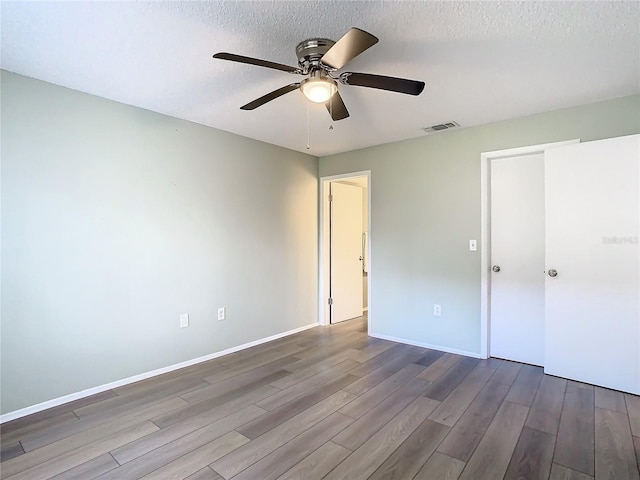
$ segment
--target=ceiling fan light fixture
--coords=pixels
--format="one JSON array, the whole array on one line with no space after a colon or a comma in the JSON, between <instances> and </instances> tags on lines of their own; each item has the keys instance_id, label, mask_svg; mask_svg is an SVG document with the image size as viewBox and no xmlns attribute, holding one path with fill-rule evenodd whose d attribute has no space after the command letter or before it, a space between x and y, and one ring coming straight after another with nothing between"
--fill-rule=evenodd
<instances>
[{"instance_id":1,"label":"ceiling fan light fixture","mask_svg":"<svg viewBox=\"0 0 640 480\"><path fill-rule=\"evenodd\" d=\"M300 88L305 97L309 100L315 103L324 103L330 99L337 91L337 84L335 80L325 77L315 77L311 77L303 80L300 85Z\"/></svg>"}]
</instances>

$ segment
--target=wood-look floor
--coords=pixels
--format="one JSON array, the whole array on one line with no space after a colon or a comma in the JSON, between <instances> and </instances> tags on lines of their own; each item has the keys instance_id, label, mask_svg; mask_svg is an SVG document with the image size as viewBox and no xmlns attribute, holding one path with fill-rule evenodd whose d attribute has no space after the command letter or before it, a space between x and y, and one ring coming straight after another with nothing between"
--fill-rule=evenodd
<instances>
[{"instance_id":1,"label":"wood-look floor","mask_svg":"<svg viewBox=\"0 0 640 480\"><path fill-rule=\"evenodd\" d=\"M639 480L640 440L640 397L544 375L541 368L495 359L479 360L367 337L364 318L329 327L319 327L202 364L126 386L3 424L1 475L3 479L178 479L203 480L332 479L499 480L571 480L600 479Z\"/></svg>"}]
</instances>

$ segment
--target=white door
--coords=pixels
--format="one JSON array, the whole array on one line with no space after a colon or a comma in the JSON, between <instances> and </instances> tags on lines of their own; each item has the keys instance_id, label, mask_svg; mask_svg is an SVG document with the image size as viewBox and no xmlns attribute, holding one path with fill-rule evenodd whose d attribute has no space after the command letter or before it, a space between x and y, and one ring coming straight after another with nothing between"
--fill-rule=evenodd
<instances>
[{"instance_id":1,"label":"white door","mask_svg":"<svg viewBox=\"0 0 640 480\"><path fill-rule=\"evenodd\" d=\"M330 206L331 212L330 235L330 295L333 300L331 322L334 323L361 316L363 312L363 274L361 258L363 225L362 218L362 191L361 187L332 182L331 187L332 200Z\"/></svg>"},{"instance_id":2,"label":"white door","mask_svg":"<svg viewBox=\"0 0 640 480\"><path fill-rule=\"evenodd\" d=\"M544 365L544 287L545 283L544 264L544 230L545 226L544 199L544 154L535 154L501 159L493 159L490 163L490 182L491 264L492 268L490 286L490 356L537 365Z\"/></svg>"},{"instance_id":3,"label":"white door","mask_svg":"<svg viewBox=\"0 0 640 480\"><path fill-rule=\"evenodd\" d=\"M549 274L557 270L557 277L546 276L546 299L545 372L552 374L640 395L640 246L638 242L640 217L640 135L635 135L574 145L548 150L545 157L546 206L546 265Z\"/></svg>"}]
</instances>

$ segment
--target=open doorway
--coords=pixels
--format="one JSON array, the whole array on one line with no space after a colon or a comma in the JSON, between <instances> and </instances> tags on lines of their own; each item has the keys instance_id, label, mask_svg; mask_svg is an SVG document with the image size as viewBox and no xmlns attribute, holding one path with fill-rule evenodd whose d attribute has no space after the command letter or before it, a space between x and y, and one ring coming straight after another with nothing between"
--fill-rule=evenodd
<instances>
[{"instance_id":1,"label":"open doorway","mask_svg":"<svg viewBox=\"0 0 640 480\"><path fill-rule=\"evenodd\" d=\"M365 320L369 325L371 316L370 303L371 256L370 239L370 220L371 216L370 201L371 196L370 181L370 171L321 178L320 193L321 197L320 252L320 324L328 325L356 319Z\"/></svg>"}]
</instances>

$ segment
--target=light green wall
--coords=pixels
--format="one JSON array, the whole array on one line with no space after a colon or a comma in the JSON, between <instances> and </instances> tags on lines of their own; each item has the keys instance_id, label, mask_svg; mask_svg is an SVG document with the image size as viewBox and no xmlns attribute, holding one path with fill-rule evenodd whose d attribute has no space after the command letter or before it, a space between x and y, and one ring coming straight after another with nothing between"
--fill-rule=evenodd
<instances>
[{"instance_id":1,"label":"light green wall","mask_svg":"<svg viewBox=\"0 0 640 480\"><path fill-rule=\"evenodd\" d=\"M2 273L1 342L2 378L2 412L8 412L61 396L212 353L317 321L317 158L209 128L5 72L1 74ZM179 314L190 313L191 327L179 330ZM219 306L227 307L227 319L219 323L215 314Z\"/></svg>"},{"instance_id":2,"label":"light green wall","mask_svg":"<svg viewBox=\"0 0 640 480\"><path fill-rule=\"evenodd\" d=\"M320 177L366 170L372 170L370 189L372 201L370 233L371 249L371 304L369 310L372 333L474 353L480 353L480 252L468 251L468 239L480 239L480 154L484 152L579 138L586 141L640 133L640 95L577 107L471 128L467 128L320 158L319 167ZM433 317L433 303L442 304L442 317Z\"/></svg>"}]
</instances>

